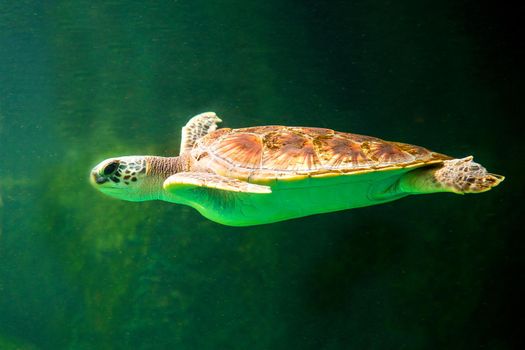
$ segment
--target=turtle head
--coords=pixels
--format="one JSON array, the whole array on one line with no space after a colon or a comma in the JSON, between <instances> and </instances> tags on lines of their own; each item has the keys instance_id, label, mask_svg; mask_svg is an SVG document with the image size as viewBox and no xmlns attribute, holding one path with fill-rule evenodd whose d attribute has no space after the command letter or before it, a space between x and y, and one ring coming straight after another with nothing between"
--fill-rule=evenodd
<instances>
[{"instance_id":1,"label":"turtle head","mask_svg":"<svg viewBox=\"0 0 525 350\"><path fill-rule=\"evenodd\" d=\"M91 172L90 179L93 186L100 191L105 194L119 199L131 201L141 201L146 199L150 186L147 180L146 168L147 166L147 160L145 156L124 156L126 157L111 158L103 161L93 168Z\"/></svg>"}]
</instances>

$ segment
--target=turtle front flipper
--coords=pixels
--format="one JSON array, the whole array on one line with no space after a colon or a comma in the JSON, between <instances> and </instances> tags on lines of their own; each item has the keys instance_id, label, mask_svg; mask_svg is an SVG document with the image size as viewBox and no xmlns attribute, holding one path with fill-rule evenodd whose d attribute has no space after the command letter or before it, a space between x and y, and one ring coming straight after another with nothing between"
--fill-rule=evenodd
<instances>
[{"instance_id":1,"label":"turtle front flipper","mask_svg":"<svg viewBox=\"0 0 525 350\"><path fill-rule=\"evenodd\" d=\"M216 113L212 112L206 112L195 116L188 121L186 125L182 128L181 145L180 150L180 154L191 150L198 139L217 129L217 124L223 121L217 117Z\"/></svg>"},{"instance_id":2,"label":"turtle front flipper","mask_svg":"<svg viewBox=\"0 0 525 350\"><path fill-rule=\"evenodd\" d=\"M504 180L504 176L488 173L484 167L477 163L473 162L473 156L460 159L445 160L442 164L424 167L413 170L403 175L398 184L398 190L405 193L414 194L418 194L442 192L450 192L459 194L470 193L479 193L487 191L496 186Z\"/></svg>"},{"instance_id":3,"label":"turtle front flipper","mask_svg":"<svg viewBox=\"0 0 525 350\"><path fill-rule=\"evenodd\" d=\"M200 212L200 214L211 220L225 225L236 226L244 226L258 223L257 219L262 207L266 206L272 203L271 187L267 186L252 184L237 179L224 177L216 174L196 172L183 172L172 175L165 180L163 185L165 200L175 203L188 205ZM254 201L263 204L254 206Z\"/></svg>"},{"instance_id":4,"label":"turtle front flipper","mask_svg":"<svg viewBox=\"0 0 525 350\"><path fill-rule=\"evenodd\" d=\"M271 193L271 188L268 186L252 184L241 180L226 177L211 173L191 172L182 172L170 176L164 181L163 188L170 193L177 195L180 191L199 187L233 192L256 193L260 194Z\"/></svg>"}]
</instances>

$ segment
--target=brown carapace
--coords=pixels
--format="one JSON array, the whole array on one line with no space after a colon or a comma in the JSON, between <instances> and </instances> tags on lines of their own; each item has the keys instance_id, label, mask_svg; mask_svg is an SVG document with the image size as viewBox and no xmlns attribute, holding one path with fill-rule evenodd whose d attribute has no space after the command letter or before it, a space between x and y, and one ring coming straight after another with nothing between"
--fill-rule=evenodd
<instances>
[{"instance_id":1,"label":"brown carapace","mask_svg":"<svg viewBox=\"0 0 525 350\"><path fill-rule=\"evenodd\" d=\"M330 129L302 127L269 126L234 129L223 128L213 132L198 140L192 151L192 156L219 174L226 174L244 179L262 180L276 178L298 178L368 172L377 170L418 166L425 164L439 163L452 157L430 151L422 147L396 142L391 142L368 136L334 131Z\"/></svg>"}]
</instances>

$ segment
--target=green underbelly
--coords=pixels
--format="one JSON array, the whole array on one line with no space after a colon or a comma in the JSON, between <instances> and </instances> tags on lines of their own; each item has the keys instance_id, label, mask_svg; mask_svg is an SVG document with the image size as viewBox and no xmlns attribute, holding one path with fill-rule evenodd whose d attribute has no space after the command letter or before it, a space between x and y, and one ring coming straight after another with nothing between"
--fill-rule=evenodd
<instances>
[{"instance_id":1,"label":"green underbelly","mask_svg":"<svg viewBox=\"0 0 525 350\"><path fill-rule=\"evenodd\" d=\"M247 226L274 222L316 214L336 211L378 204L401 198L405 195L393 191L394 185L405 170L397 171L379 172L350 176L341 176L329 178L311 178L293 182L277 181L270 184L272 190L272 194L262 194L240 193L221 191L208 192L191 203L185 203L195 208L203 215L212 220L223 224L235 226Z\"/></svg>"}]
</instances>

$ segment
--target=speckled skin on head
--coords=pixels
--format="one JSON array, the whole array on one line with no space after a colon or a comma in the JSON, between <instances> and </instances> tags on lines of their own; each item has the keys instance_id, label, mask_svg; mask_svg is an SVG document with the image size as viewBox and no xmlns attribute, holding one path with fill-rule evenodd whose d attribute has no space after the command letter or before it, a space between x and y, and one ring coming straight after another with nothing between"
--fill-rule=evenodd
<instances>
[{"instance_id":1,"label":"speckled skin on head","mask_svg":"<svg viewBox=\"0 0 525 350\"><path fill-rule=\"evenodd\" d=\"M134 156L124 156L122 157L111 158L102 162L92 170L91 179L91 183L100 191L110 196L129 201L164 200L167 194L162 191L162 185L166 178L173 174L187 170L183 161L183 157Z\"/></svg>"},{"instance_id":2,"label":"speckled skin on head","mask_svg":"<svg viewBox=\"0 0 525 350\"><path fill-rule=\"evenodd\" d=\"M107 195L130 201L160 200L192 206L209 219L227 225L244 226L268 223L315 214L378 204L398 199L408 195L442 192L462 193L477 193L487 191L504 180L502 176L489 173L471 157L457 159L416 146L397 142L391 142L368 136L345 133L321 128L274 126L266 126L237 129L216 129L220 120L212 111L194 116L182 130L181 154L177 157L136 156L113 158L103 161L92 170L91 180L94 186Z\"/></svg>"}]
</instances>

